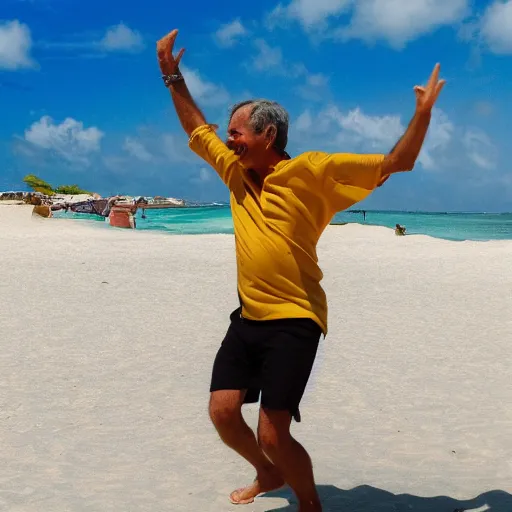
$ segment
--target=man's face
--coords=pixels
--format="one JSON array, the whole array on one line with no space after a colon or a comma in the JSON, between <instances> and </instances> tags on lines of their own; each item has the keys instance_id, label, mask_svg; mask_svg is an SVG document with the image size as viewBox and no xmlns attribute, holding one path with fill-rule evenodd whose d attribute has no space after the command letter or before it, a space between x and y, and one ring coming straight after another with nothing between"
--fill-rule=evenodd
<instances>
[{"instance_id":1,"label":"man's face","mask_svg":"<svg viewBox=\"0 0 512 512\"><path fill-rule=\"evenodd\" d=\"M244 167L257 169L261 166L261 162L265 160L265 154L267 151L268 141L264 132L261 134L255 134L250 124L250 116L253 106L251 105L246 105L235 112L232 117L228 127L228 135L227 144L228 148L233 150L240 157L240 161Z\"/></svg>"}]
</instances>

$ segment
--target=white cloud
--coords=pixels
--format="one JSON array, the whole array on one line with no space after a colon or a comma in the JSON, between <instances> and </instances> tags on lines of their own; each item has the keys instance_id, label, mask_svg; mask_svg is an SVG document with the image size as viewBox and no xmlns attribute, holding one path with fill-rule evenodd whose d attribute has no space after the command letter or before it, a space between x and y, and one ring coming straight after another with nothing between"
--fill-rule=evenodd
<instances>
[{"instance_id":1,"label":"white cloud","mask_svg":"<svg viewBox=\"0 0 512 512\"><path fill-rule=\"evenodd\" d=\"M313 115L309 109L305 110L295 121L291 127L291 138L301 151L307 151L315 148L330 151L353 152L389 152L405 130L399 116L388 115L382 116L372 116L366 114L358 107L343 113L336 105L331 105Z\"/></svg>"},{"instance_id":2,"label":"white cloud","mask_svg":"<svg viewBox=\"0 0 512 512\"><path fill-rule=\"evenodd\" d=\"M83 123L71 118L66 118L61 124L55 124L51 117L47 116L43 116L39 121L33 123L25 132L24 136L25 140L38 148L52 152L70 162L75 163L88 164L90 154L100 151L100 142L104 135L97 127L84 128Z\"/></svg>"},{"instance_id":3,"label":"white cloud","mask_svg":"<svg viewBox=\"0 0 512 512\"><path fill-rule=\"evenodd\" d=\"M469 12L469 0L362 0L354 4L354 12L349 26L341 28L338 33L343 39L355 38L371 42L377 40L386 40L392 47L401 48L408 43L443 26L452 25L462 20Z\"/></svg>"},{"instance_id":4,"label":"white cloud","mask_svg":"<svg viewBox=\"0 0 512 512\"><path fill-rule=\"evenodd\" d=\"M194 99L205 104L212 105L222 105L229 102L229 95L224 88L216 85L203 79L197 71L181 65L180 66L182 73L187 83L190 92Z\"/></svg>"},{"instance_id":5,"label":"white cloud","mask_svg":"<svg viewBox=\"0 0 512 512\"><path fill-rule=\"evenodd\" d=\"M325 75L321 73L316 73L318 74L313 74L308 76L307 79L307 84L313 87L322 87L326 85L327 85L328 79Z\"/></svg>"},{"instance_id":6,"label":"white cloud","mask_svg":"<svg viewBox=\"0 0 512 512\"><path fill-rule=\"evenodd\" d=\"M194 183L203 185L207 183L211 182L214 177L213 171L207 168L203 167L201 167L198 171L197 176L191 179L191 182Z\"/></svg>"},{"instance_id":7,"label":"white cloud","mask_svg":"<svg viewBox=\"0 0 512 512\"><path fill-rule=\"evenodd\" d=\"M231 22L223 25L219 28L215 34L215 39L219 45L225 48L233 46L241 38L247 35L248 33L247 29L243 25L238 18Z\"/></svg>"},{"instance_id":8,"label":"white cloud","mask_svg":"<svg viewBox=\"0 0 512 512\"><path fill-rule=\"evenodd\" d=\"M167 161L174 163L190 163L196 161L196 156L188 147L186 138L183 136L178 136L170 133L166 133L161 136L161 151L165 156Z\"/></svg>"},{"instance_id":9,"label":"white cloud","mask_svg":"<svg viewBox=\"0 0 512 512\"><path fill-rule=\"evenodd\" d=\"M485 117L489 116L493 114L495 109L494 105L490 101L482 100L484 101L479 101L475 103L474 108L475 112L480 115Z\"/></svg>"},{"instance_id":10,"label":"white cloud","mask_svg":"<svg viewBox=\"0 0 512 512\"><path fill-rule=\"evenodd\" d=\"M370 151L389 152L404 134L406 129L401 120L400 116L395 115L373 116L363 113L359 107L344 115L337 111L332 111L332 114L342 129L339 140L348 142ZM438 160L440 156L448 147L452 139L454 126L445 113L439 109L434 109L428 132L418 159L423 168L427 170L433 170L438 168Z\"/></svg>"},{"instance_id":11,"label":"white cloud","mask_svg":"<svg viewBox=\"0 0 512 512\"><path fill-rule=\"evenodd\" d=\"M135 53L142 51L145 47L144 41L142 35L136 30L132 29L122 22L107 28L103 34L97 33L94 38L89 34L80 34L68 40L53 41L38 41L38 47L49 49L73 52L74 56L91 58L102 54L118 52Z\"/></svg>"},{"instance_id":12,"label":"white cloud","mask_svg":"<svg viewBox=\"0 0 512 512\"><path fill-rule=\"evenodd\" d=\"M25 68L32 68L38 66L30 55L32 44L31 32L28 26L19 22L17 19L12 21L0 22L0 69L9 70L15 70Z\"/></svg>"},{"instance_id":13,"label":"white cloud","mask_svg":"<svg viewBox=\"0 0 512 512\"><path fill-rule=\"evenodd\" d=\"M202 162L188 147L188 140L184 132L175 133L155 131L146 127L140 127L135 135L127 135L124 139L121 146L118 150L103 158L104 163L111 169L123 172L128 168L140 167L142 161L146 171L153 169L169 169L169 164L185 164L184 169L188 168L192 165Z\"/></svg>"},{"instance_id":14,"label":"white cloud","mask_svg":"<svg viewBox=\"0 0 512 512\"><path fill-rule=\"evenodd\" d=\"M144 44L142 36L139 32L130 28L121 22L117 25L110 27L106 32L104 36L97 44L100 49L107 52L116 52L120 51L133 52L141 51L144 47Z\"/></svg>"},{"instance_id":15,"label":"white cloud","mask_svg":"<svg viewBox=\"0 0 512 512\"><path fill-rule=\"evenodd\" d=\"M334 36L343 39L359 39L369 42L384 40L396 48L402 48L405 44L441 27L455 24L463 20L470 11L470 0L465 0L294 0L286 6L280 4L268 17L269 25L282 23L287 20L296 20L308 31L324 37ZM342 15L346 15L347 19L341 19Z\"/></svg>"},{"instance_id":16,"label":"white cloud","mask_svg":"<svg viewBox=\"0 0 512 512\"><path fill-rule=\"evenodd\" d=\"M330 93L329 88L329 80L327 76L321 73L311 74L305 70L306 78L304 83L297 87L297 93L303 98L310 101L326 101L326 99Z\"/></svg>"},{"instance_id":17,"label":"white cloud","mask_svg":"<svg viewBox=\"0 0 512 512\"><path fill-rule=\"evenodd\" d=\"M253 56L249 62L245 63L246 68L251 72L258 71L265 71L274 75L279 75L294 78L308 74L308 71L303 63L285 62L281 48L270 46L264 39L255 39L253 43L258 52ZM318 74L309 76L311 80L318 82L322 80L325 75Z\"/></svg>"},{"instance_id":18,"label":"white cloud","mask_svg":"<svg viewBox=\"0 0 512 512\"><path fill-rule=\"evenodd\" d=\"M202 182L207 182L211 180L213 176L211 170L203 167L202 169L201 167L199 174L199 178L201 181Z\"/></svg>"},{"instance_id":19,"label":"white cloud","mask_svg":"<svg viewBox=\"0 0 512 512\"><path fill-rule=\"evenodd\" d=\"M306 110L295 120L294 127L298 132L307 132L312 128L313 124L313 118L309 110Z\"/></svg>"},{"instance_id":20,"label":"white cloud","mask_svg":"<svg viewBox=\"0 0 512 512\"><path fill-rule=\"evenodd\" d=\"M486 10L481 21L481 36L492 52L499 54L512 54L512 0L503 1L496 0Z\"/></svg>"},{"instance_id":21,"label":"white cloud","mask_svg":"<svg viewBox=\"0 0 512 512\"><path fill-rule=\"evenodd\" d=\"M356 152L375 152L387 154L401 138L406 129L399 115L368 115L359 106L343 113L337 106L331 105L314 116L308 108L292 123L291 139L302 152L316 146L327 151ZM434 109L430 126L425 142L418 158L418 163L426 170L438 170L445 162L446 156L454 137L455 127L444 112L438 109Z\"/></svg>"},{"instance_id":22,"label":"white cloud","mask_svg":"<svg viewBox=\"0 0 512 512\"><path fill-rule=\"evenodd\" d=\"M138 140L131 137L126 137L122 148L132 156L143 162L148 162L153 160L153 155L148 151L143 143Z\"/></svg>"},{"instance_id":23,"label":"white cloud","mask_svg":"<svg viewBox=\"0 0 512 512\"><path fill-rule=\"evenodd\" d=\"M467 151L467 155L475 165L482 169L490 170L495 168L497 161L497 149L487 135L481 130L474 128L466 129L463 139L463 143Z\"/></svg>"},{"instance_id":24,"label":"white cloud","mask_svg":"<svg viewBox=\"0 0 512 512\"><path fill-rule=\"evenodd\" d=\"M430 124L425 141L419 156L418 161L426 170L437 170L439 166L436 157L448 147L452 139L455 127L446 114L440 109L434 108L432 115Z\"/></svg>"},{"instance_id":25,"label":"white cloud","mask_svg":"<svg viewBox=\"0 0 512 512\"><path fill-rule=\"evenodd\" d=\"M251 60L250 66L254 69L258 71L272 70L277 71L281 70L284 71L283 58L281 49L277 47L271 47L262 39L256 39L254 44L258 50L258 54Z\"/></svg>"},{"instance_id":26,"label":"white cloud","mask_svg":"<svg viewBox=\"0 0 512 512\"><path fill-rule=\"evenodd\" d=\"M380 151L389 151L403 133L404 129L399 116L386 115L384 116L371 116L366 114L358 107L344 114L334 107L326 111L326 115L336 122L341 129L339 136L339 140L349 142L352 144L362 145L368 149Z\"/></svg>"},{"instance_id":27,"label":"white cloud","mask_svg":"<svg viewBox=\"0 0 512 512\"><path fill-rule=\"evenodd\" d=\"M279 24L281 20L288 18L298 21L305 29L318 28L319 25L323 25L330 17L338 16L348 10L352 4L352 0L294 0L286 6L279 4L269 15L268 20L270 24Z\"/></svg>"}]
</instances>

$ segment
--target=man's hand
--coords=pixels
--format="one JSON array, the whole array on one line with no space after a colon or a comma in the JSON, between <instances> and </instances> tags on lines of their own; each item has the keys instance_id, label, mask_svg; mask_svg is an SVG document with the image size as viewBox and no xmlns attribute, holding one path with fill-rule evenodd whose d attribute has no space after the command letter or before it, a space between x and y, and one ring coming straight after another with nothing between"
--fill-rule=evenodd
<instances>
[{"instance_id":1,"label":"man's hand","mask_svg":"<svg viewBox=\"0 0 512 512\"><path fill-rule=\"evenodd\" d=\"M186 133L190 136L194 130L200 126L207 124L204 117L191 96L184 79L179 70L179 65L185 49L181 49L175 57L173 51L175 41L179 31L175 29L157 42L157 54L160 67L164 80L165 85L170 91L180 122Z\"/></svg>"},{"instance_id":2,"label":"man's hand","mask_svg":"<svg viewBox=\"0 0 512 512\"><path fill-rule=\"evenodd\" d=\"M386 181L390 174L397 172L410 171L414 166L424 141L428 128L430 122L432 109L441 91L445 84L445 80L439 80L440 65L436 64L428 82L426 86L415 86L414 89L416 96L416 112L403 136L391 151L386 157L383 163L382 170L382 177L378 184L379 187Z\"/></svg>"},{"instance_id":3,"label":"man's hand","mask_svg":"<svg viewBox=\"0 0 512 512\"><path fill-rule=\"evenodd\" d=\"M426 86L415 86L414 89L416 96L416 111L419 113L430 113L442 89L446 82L445 80L439 80L440 64L436 64L428 82Z\"/></svg>"},{"instance_id":4,"label":"man's hand","mask_svg":"<svg viewBox=\"0 0 512 512\"><path fill-rule=\"evenodd\" d=\"M179 31L175 29L157 42L157 54L160 68L163 75L171 75L179 72L179 64L184 53L185 49L183 47L175 57L173 53L174 44Z\"/></svg>"}]
</instances>

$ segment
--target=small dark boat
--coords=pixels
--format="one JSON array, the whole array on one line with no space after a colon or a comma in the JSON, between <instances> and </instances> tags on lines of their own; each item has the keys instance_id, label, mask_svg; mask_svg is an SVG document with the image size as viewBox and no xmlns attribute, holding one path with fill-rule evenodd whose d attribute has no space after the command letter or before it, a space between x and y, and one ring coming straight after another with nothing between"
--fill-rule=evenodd
<instances>
[{"instance_id":1,"label":"small dark boat","mask_svg":"<svg viewBox=\"0 0 512 512\"><path fill-rule=\"evenodd\" d=\"M77 213L93 214L101 216L106 217L108 216L109 212L106 208L108 203L108 199L97 199L93 200L88 200L69 204L69 208L72 212Z\"/></svg>"}]
</instances>

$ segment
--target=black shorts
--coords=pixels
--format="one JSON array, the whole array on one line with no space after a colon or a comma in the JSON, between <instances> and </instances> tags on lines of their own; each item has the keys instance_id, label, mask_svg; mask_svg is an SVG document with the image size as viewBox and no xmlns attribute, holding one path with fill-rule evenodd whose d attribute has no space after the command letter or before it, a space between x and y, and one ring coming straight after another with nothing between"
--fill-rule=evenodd
<instances>
[{"instance_id":1,"label":"black shorts","mask_svg":"<svg viewBox=\"0 0 512 512\"><path fill-rule=\"evenodd\" d=\"M216 356L213 368L210 392L221 390L247 390L243 403L257 403L261 395L261 406L269 409L289 411L296 421L300 421L299 405L307 384L315 358L322 331L319 325L311 319L303 318L296 318L262 321L253 321L242 318L238 307L231 315L231 324Z\"/></svg>"}]
</instances>

